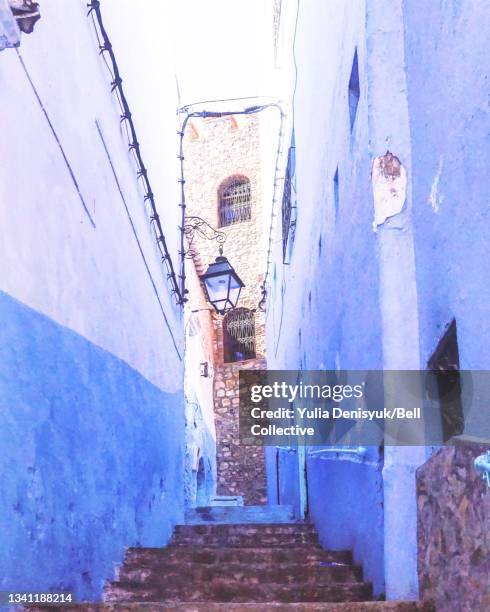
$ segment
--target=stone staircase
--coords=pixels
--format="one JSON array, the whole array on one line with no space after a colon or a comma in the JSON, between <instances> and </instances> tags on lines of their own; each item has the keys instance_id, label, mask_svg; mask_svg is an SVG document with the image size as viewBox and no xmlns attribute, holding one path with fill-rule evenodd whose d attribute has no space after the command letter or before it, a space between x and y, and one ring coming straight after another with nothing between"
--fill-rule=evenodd
<instances>
[{"instance_id":1,"label":"stone staircase","mask_svg":"<svg viewBox=\"0 0 490 612\"><path fill-rule=\"evenodd\" d=\"M386 609L404 611L429 610L416 603L392 603L372 602L372 585L362 580L362 569L354 564L350 551L325 551L319 544L317 535L312 525L294 522L291 507L246 506L242 507L209 507L188 511L186 518L188 524L177 526L170 544L165 549L129 548L117 579L106 587L105 596L106 605L125 605L126 609L145 609L126 607L133 603L138 607L148 603L149 609L171 608L191 611L218 610L326 610L353 611Z\"/></svg>"},{"instance_id":2,"label":"stone staircase","mask_svg":"<svg viewBox=\"0 0 490 612\"><path fill-rule=\"evenodd\" d=\"M434 610L430 605L413 602L372 602L372 585L363 581L361 568L354 564L350 551L327 551L321 548L314 526L294 521L291 508L283 506L214 507L189 510L186 515L187 524L177 526L171 541L166 548L129 548L115 580L106 586L103 604L81 604L64 610L77 609L86 612L176 610L191 612L290 611L316 612L334 610L341 612L385 611L402 612L428 612Z\"/></svg>"}]
</instances>

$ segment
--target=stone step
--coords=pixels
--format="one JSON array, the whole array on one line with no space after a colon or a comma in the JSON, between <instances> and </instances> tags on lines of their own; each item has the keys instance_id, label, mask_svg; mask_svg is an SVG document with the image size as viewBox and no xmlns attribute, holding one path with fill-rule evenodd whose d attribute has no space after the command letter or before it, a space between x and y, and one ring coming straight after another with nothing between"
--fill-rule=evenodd
<instances>
[{"instance_id":1,"label":"stone step","mask_svg":"<svg viewBox=\"0 0 490 612\"><path fill-rule=\"evenodd\" d=\"M265 532L260 534L254 533L250 534L242 533L231 534L215 532L201 535L193 534L178 533L173 536L170 544L173 546L183 547L195 546L211 548L231 547L250 548L265 547L292 548L298 546L319 546L318 537L316 533L292 533L278 535Z\"/></svg>"},{"instance_id":2,"label":"stone step","mask_svg":"<svg viewBox=\"0 0 490 612\"><path fill-rule=\"evenodd\" d=\"M295 523L293 510L291 506L281 505L265 505L263 506L213 506L193 508L187 509L185 513L185 523L189 525L202 524L242 524L253 523L257 524L286 523Z\"/></svg>"},{"instance_id":3,"label":"stone step","mask_svg":"<svg viewBox=\"0 0 490 612\"><path fill-rule=\"evenodd\" d=\"M280 536L294 533L316 534L316 529L311 523L255 524L251 523L243 524L215 524L175 525L174 534L193 535L219 534L232 535L261 535L265 533Z\"/></svg>"},{"instance_id":4,"label":"stone step","mask_svg":"<svg viewBox=\"0 0 490 612\"><path fill-rule=\"evenodd\" d=\"M296 563L281 563L272 565L255 563L248 565L232 563L217 567L191 563L177 562L173 564L160 563L156 566L144 564L125 564L119 571L118 581L122 582L159 583L163 581L171 581L175 583L181 580L196 583L217 580L225 580L247 584L254 584L272 582L286 584L299 583L331 584L337 582L358 582L362 580L362 568L346 564L327 563L309 566Z\"/></svg>"},{"instance_id":5,"label":"stone step","mask_svg":"<svg viewBox=\"0 0 490 612\"><path fill-rule=\"evenodd\" d=\"M125 562L135 565L142 563L150 564L167 563L194 563L219 566L223 564L236 563L251 565L255 563L268 564L273 564L289 562L307 566L317 566L322 562L334 562L348 564L352 564L352 555L350 551L327 551L318 546L296 547L292 549L273 547L247 548L235 548L231 547L213 548L178 547L171 545L164 548L130 548L126 550Z\"/></svg>"},{"instance_id":6,"label":"stone step","mask_svg":"<svg viewBox=\"0 0 490 612\"><path fill-rule=\"evenodd\" d=\"M144 585L138 582L114 582L106 586L105 595L105 601L131 602L135 601L160 602L195 601L247 603L280 602L284 603L295 602L333 602L370 600L372 596L372 584L359 582L337 583L332 585L284 584L272 583L251 585L231 583L226 580L213 580L212 582L195 584L189 581L175 585L171 583Z\"/></svg>"},{"instance_id":7,"label":"stone step","mask_svg":"<svg viewBox=\"0 0 490 612\"><path fill-rule=\"evenodd\" d=\"M150 612L164 610L169 610L181 612L248 612L252 611L269 612L436 612L434 606L429 602L420 602L391 601L387 602L363 602L313 603L290 603L286 604L275 602L262 603L259 609L256 603L224 603L202 602L139 602L105 603L93 604L87 603L70 606L63 606L63 612ZM43 606L28 609L33 612L52 612L53 607Z\"/></svg>"},{"instance_id":8,"label":"stone step","mask_svg":"<svg viewBox=\"0 0 490 612\"><path fill-rule=\"evenodd\" d=\"M216 495L209 500L209 506L242 506L244 505L242 496L228 496L222 495L220 496Z\"/></svg>"}]
</instances>

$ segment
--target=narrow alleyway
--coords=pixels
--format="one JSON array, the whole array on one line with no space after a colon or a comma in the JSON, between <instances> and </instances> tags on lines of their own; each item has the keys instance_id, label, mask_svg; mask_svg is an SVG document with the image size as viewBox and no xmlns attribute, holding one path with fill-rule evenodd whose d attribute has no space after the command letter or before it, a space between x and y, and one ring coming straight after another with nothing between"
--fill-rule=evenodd
<instances>
[{"instance_id":1,"label":"narrow alleyway","mask_svg":"<svg viewBox=\"0 0 490 612\"><path fill-rule=\"evenodd\" d=\"M490 258L488 173L490 123L487 68L490 3L480 0L433 2L394 0L152 0L140 4L127 0L0 0L0 131L4 147L0 169L0 407L0 609L106 611L269 612L490 612L490 268L480 264Z\"/></svg>"}]
</instances>

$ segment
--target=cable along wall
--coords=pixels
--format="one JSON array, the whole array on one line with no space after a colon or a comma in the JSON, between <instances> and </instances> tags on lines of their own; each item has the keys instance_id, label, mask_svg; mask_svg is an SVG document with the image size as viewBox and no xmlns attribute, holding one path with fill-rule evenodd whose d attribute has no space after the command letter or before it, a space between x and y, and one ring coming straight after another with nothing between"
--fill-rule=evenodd
<instances>
[{"instance_id":1,"label":"cable along wall","mask_svg":"<svg viewBox=\"0 0 490 612\"><path fill-rule=\"evenodd\" d=\"M101 56L111 76L111 89L115 95L121 111L121 123L125 129L128 141L129 151L133 158L137 169L137 178L142 181L145 193L144 202L150 207L150 222L161 258L162 263L166 269L166 275L177 304L183 304L185 300L179 286L175 269L167 244L161 221L156 208L155 199L146 167L144 163L132 115L122 84L122 79L114 52L102 18L100 0L92 0L88 5L89 9L88 15L91 17L98 42Z\"/></svg>"}]
</instances>

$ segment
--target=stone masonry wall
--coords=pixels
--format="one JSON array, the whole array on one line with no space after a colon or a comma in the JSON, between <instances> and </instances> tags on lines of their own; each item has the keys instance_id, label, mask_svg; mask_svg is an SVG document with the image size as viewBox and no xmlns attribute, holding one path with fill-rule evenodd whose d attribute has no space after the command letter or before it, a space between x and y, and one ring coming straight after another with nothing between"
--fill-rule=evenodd
<instances>
[{"instance_id":1,"label":"stone masonry wall","mask_svg":"<svg viewBox=\"0 0 490 612\"><path fill-rule=\"evenodd\" d=\"M214 343L213 369L214 373L214 398L217 444L217 495L242 495L246 504L262 504L266 502L265 462L263 448L242 446L239 440L239 417L238 374L241 369L266 369L264 315L258 306L262 296L261 289L266 264L263 209L261 200L259 123L256 116L240 116L229 118L193 119L189 125L184 142L187 216L198 215L227 235L223 252L246 285L242 290L238 306L255 311L256 358L234 363L224 363L222 322L224 318L213 311ZM251 220L220 228L218 209L218 190L223 181L234 175L243 175L249 179L251 188ZM213 241L208 241L196 236L193 242L194 263L200 275L218 255L218 245Z\"/></svg>"},{"instance_id":2,"label":"stone masonry wall","mask_svg":"<svg viewBox=\"0 0 490 612\"><path fill-rule=\"evenodd\" d=\"M476 444L463 440L440 450L417 470L418 530L418 568L421 598L434 601L437 610L459 612L483 612L490 609L490 490L473 467L474 458L489 449L488 445Z\"/></svg>"},{"instance_id":3,"label":"stone masonry wall","mask_svg":"<svg viewBox=\"0 0 490 612\"><path fill-rule=\"evenodd\" d=\"M215 407L217 434L218 495L243 495L245 505L254 505L266 503L265 460L263 447L244 446L240 443L239 434L239 401L238 378L240 369L266 369L266 361L257 359L238 363L224 364L215 371Z\"/></svg>"}]
</instances>

